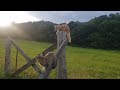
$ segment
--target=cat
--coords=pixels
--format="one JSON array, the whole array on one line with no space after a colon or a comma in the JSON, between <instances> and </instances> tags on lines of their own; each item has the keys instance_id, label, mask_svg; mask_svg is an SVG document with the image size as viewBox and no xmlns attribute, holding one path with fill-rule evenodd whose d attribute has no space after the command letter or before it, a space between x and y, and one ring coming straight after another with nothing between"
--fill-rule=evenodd
<instances>
[{"instance_id":1,"label":"cat","mask_svg":"<svg viewBox=\"0 0 120 90\"><path fill-rule=\"evenodd\" d=\"M57 33L57 30L66 32L67 34L68 42L71 43L71 38L70 27L65 23L61 23L63 24L56 24L54 25L54 29Z\"/></svg>"},{"instance_id":2,"label":"cat","mask_svg":"<svg viewBox=\"0 0 120 90\"><path fill-rule=\"evenodd\" d=\"M56 58L53 52L49 52L45 55L46 56L40 55L38 60L37 58L37 60L40 64L46 68L48 68L49 64L50 64L51 60L53 60L52 69L55 69L57 65Z\"/></svg>"}]
</instances>

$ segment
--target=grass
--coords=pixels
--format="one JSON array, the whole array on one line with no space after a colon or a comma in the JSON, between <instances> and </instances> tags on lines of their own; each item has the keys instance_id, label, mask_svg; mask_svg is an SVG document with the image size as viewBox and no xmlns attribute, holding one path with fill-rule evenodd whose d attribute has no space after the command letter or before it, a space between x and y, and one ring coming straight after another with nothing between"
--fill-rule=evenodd
<instances>
[{"instance_id":1,"label":"grass","mask_svg":"<svg viewBox=\"0 0 120 90\"><path fill-rule=\"evenodd\" d=\"M120 79L120 51L110 50L105 50L95 49L85 48L75 47L67 46L66 53L67 71L68 80L69 79ZM31 59L42 51L44 50L51 45L50 43L38 42L33 41L19 40L15 40L18 46L19 45L24 51ZM4 45L5 43L3 39L0 39L0 78L5 78L3 77L4 73L4 63L5 49ZM26 79L35 79L38 77L38 73L31 67L30 67L18 75L19 77L17 78ZM12 69L14 72L15 66L15 62L16 48L15 50L12 46L11 58L12 62ZM26 60L19 54L18 55L18 68L26 64ZM52 79L56 78L56 73L57 75L56 69L54 70L52 70L52 72L50 75L50 76Z\"/></svg>"}]
</instances>

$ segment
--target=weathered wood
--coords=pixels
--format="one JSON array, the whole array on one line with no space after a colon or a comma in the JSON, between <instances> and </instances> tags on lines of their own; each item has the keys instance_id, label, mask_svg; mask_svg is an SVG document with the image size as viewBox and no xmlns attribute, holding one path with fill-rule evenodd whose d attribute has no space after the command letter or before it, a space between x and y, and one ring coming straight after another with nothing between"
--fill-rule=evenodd
<instances>
[{"instance_id":1,"label":"weathered wood","mask_svg":"<svg viewBox=\"0 0 120 90\"><path fill-rule=\"evenodd\" d=\"M18 49L18 51L22 54L20 55L24 55L23 56L28 62L32 60L24 53L24 52L19 46L15 44L15 42L11 39L13 38L7 37L12 41L12 45L17 49ZM33 64L32 67L39 73L41 73L41 71L39 67L35 64Z\"/></svg>"},{"instance_id":2,"label":"weathered wood","mask_svg":"<svg viewBox=\"0 0 120 90\"><path fill-rule=\"evenodd\" d=\"M48 77L50 73L52 70L52 66L53 60L50 61L52 61L47 69L47 71L46 69L43 73L42 71L38 78L39 79L48 79ZM66 38L62 43L55 53L56 59L57 61L58 56L60 56L64 48L67 44L68 43L68 39Z\"/></svg>"},{"instance_id":3,"label":"weathered wood","mask_svg":"<svg viewBox=\"0 0 120 90\"><path fill-rule=\"evenodd\" d=\"M13 77L15 77L20 73L29 67L36 62L36 59L30 61L29 62L20 68L11 75Z\"/></svg>"},{"instance_id":4,"label":"weathered wood","mask_svg":"<svg viewBox=\"0 0 120 90\"><path fill-rule=\"evenodd\" d=\"M10 74L11 70L11 56L10 58L11 50L11 39L10 41L7 37L6 41L5 54L5 61L4 74L5 78L6 77Z\"/></svg>"},{"instance_id":5,"label":"weathered wood","mask_svg":"<svg viewBox=\"0 0 120 90\"><path fill-rule=\"evenodd\" d=\"M16 55L16 61L15 70L17 70L17 65L18 61L17 63L18 59L18 50L17 48Z\"/></svg>"},{"instance_id":6,"label":"weathered wood","mask_svg":"<svg viewBox=\"0 0 120 90\"><path fill-rule=\"evenodd\" d=\"M67 74L66 61L66 49L64 46L61 53L61 55L59 55L57 59L58 59L57 62L57 78L60 79L66 79L67 78ZM66 33L62 31L60 31L58 30L56 34L57 34L57 49L59 49L59 48L62 43L66 38Z\"/></svg>"},{"instance_id":7,"label":"weathered wood","mask_svg":"<svg viewBox=\"0 0 120 90\"><path fill-rule=\"evenodd\" d=\"M50 61L48 68L39 75L38 79L48 79L49 77L50 72L51 74L52 69L52 65L54 60L53 59L51 60Z\"/></svg>"},{"instance_id":8,"label":"weathered wood","mask_svg":"<svg viewBox=\"0 0 120 90\"><path fill-rule=\"evenodd\" d=\"M58 58L61 54L63 50L68 43L68 40L67 37L59 47L55 53L55 56Z\"/></svg>"},{"instance_id":9,"label":"weathered wood","mask_svg":"<svg viewBox=\"0 0 120 90\"><path fill-rule=\"evenodd\" d=\"M40 74L41 75L37 78L40 79L49 79L49 74L51 73L52 69L52 64L46 69L48 70L46 70Z\"/></svg>"},{"instance_id":10,"label":"weathered wood","mask_svg":"<svg viewBox=\"0 0 120 90\"><path fill-rule=\"evenodd\" d=\"M17 75L29 67L35 63L36 63L36 59L40 59L40 55L39 53L36 57L31 60L26 64L20 68L15 72L11 75L14 77L17 76ZM51 51L55 49L56 45L56 43L54 44L42 52L44 54L42 55L46 54Z\"/></svg>"},{"instance_id":11,"label":"weathered wood","mask_svg":"<svg viewBox=\"0 0 120 90\"><path fill-rule=\"evenodd\" d=\"M52 51L56 49L57 47L57 42L55 43L48 48L42 52L43 56L47 54L47 53Z\"/></svg>"}]
</instances>

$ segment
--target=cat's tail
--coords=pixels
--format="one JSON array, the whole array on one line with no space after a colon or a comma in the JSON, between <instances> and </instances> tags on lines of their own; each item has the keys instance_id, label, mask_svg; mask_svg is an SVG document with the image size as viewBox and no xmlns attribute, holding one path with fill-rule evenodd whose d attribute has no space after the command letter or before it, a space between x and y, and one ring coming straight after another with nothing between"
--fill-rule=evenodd
<instances>
[{"instance_id":1,"label":"cat's tail","mask_svg":"<svg viewBox=\"0 0 120 90\"><path fill-rule=\"evenodd\" d=\"M68 42L71 43L71 35L69 31L67 34Z\"/></svg>"}]
</instances>

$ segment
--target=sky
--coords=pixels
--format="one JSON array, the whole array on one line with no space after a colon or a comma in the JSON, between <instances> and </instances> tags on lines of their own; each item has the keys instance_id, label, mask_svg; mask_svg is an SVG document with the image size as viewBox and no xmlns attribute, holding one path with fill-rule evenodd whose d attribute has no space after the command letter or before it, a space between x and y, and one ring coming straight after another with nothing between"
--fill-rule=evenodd
<instances>
[{"instance_id":1,"label":"sky","mask_svg":"<svg viewBox=\"0 0 120 90\"><path fill-rule=\"evenodd\" d=\"M47 21L51 21L51 22L59 24L60 23L66 23L64 22L69 23L71 21L75 21L86 22L95 17L97 17L103 15L109 15L111 13L118 13L116 12L120 13L120 11L0 11L0 26L5 26L10 25L11 22L22 23L20 22L36 21L40 21L42 20Z\"/></svg>"},{"instance_id":2,"label":"sky","mask_svg":"<svg viewBox=\"0 0 120 90\"><path fill-rule=\"evenodd\" d=\"M83 22L90 21L88 20L95 18L93 17L97 17L101 15L109 15L111 13L118 13L116 12L120 13L120 11L28 11L30 12L26 12L33 16L39 19L40 20L51 21L55 23L59 23L57 24L61 23L65 23L63 22L69 23L71 21L78 21Z\"/></svg>"},{"instance_id":3,"label":"sky","mask_svg":"<svg viewBox=\"0 0 120 90\"><path fill-rule=\"evenodd\" d=\"M11 22L21 23L22 22L33 21L37 21L39 20L35 17L31 15L26 12L22 11L0 11L0 26L8 26L12 23Z\"/></svg>"}]
</instances>

